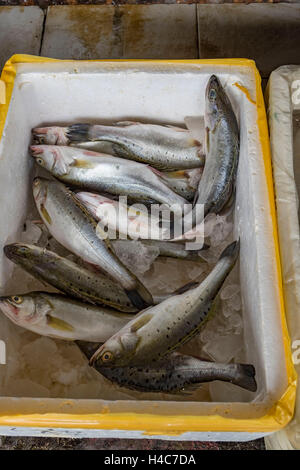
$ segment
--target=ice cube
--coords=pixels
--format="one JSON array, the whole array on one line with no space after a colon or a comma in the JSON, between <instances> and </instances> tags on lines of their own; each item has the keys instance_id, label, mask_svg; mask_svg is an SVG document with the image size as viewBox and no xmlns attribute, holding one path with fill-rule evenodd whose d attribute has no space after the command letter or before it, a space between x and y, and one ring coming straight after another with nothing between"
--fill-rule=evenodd
<instances>
[{"instance_id":1,"label":"ice cube","mask_svg":"<svg viewBox=\"0 0 300 470\"><path fill-rule=\"evenodd\" d=\"M210 357L213 361L223 363L227 363L234 359L236 354L243 348L243 337L240 335L229 335L224 336L220 335L204 345L203 349Z\"/></svg>"},{"instance_id":2,"label":"ice cube","mask_svg":"<svg viewBox=\"0 0 300 470\"><path fill-rule=\"evenodd\" d=\"M117 255L124 264L132 271L136 274L142 274L148 271L154 261L159 255L159 248L155 246L147 246L139 241L135 241L115 240L113 244L114 249Z\"/></svg>"},{"instance_id":3,"label":"ice cube","mask_svg":"<svg viewBox=\"0 0 300 470\"><path fill-rule=\"evenodd\" d=\"M238 293L240 292L240 286L236 284L232 284L224 287L221 291L220 296L222 300L230 299L230 298L234 296Z\"/></svg>"},{"instance_id":4,"label":"ice cube","mask_svg":"<svg viewBox=\"0 0 300 470\"><path fill-rule=\"evenodd\" d=\"M206 216L204 224L205 224L204 228L205 236L206 237L210 236L212 233L214 229L216 224L217 218L216 214L212 213Z\"/></svg>"},{"instance_id":5,"label":"ice cube","mask_svg":"<svg viewBox=\"0 0 300 470\"><path fill-rule=\"evenodd\" d=\"M217 402L245 402L249 401L254 398L252 393L236 385L227 382L219 381L214 381L209 384L210 397L212 401Z\"/></svg>"},{"instance_id":6,"label":"ice cube","mask_svg":"<svg viewBox=\"0 0 300 470\"><path fill-rule=\"evenodd\" d=\"M228 300L228 305L231 309L236 311L240 311L242 306L241 302L241 298L239 294L237 294L235 295L229 299Z\"/></svg>"}]
</instances>

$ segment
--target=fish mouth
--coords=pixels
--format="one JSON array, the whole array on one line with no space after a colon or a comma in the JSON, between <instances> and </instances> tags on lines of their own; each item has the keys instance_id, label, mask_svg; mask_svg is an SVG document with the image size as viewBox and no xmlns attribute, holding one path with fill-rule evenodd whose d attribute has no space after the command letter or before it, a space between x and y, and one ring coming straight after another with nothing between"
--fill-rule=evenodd
<instances>
[{"instance_id":1,"label":"fish mouth","mask_svg":"<svg viewBox=\"0 0 300 470\"><path fill-rule=\"evenodd\" d=\"M215 75L211 75L207 84L206 91L206 96L207 98L209 92L213 87L216 90L220 88L221 85L219 80L217 76Z\"/></svg>"},{"instance_id":2,"label":"fish mouth","mask_svg":"<svg viewBox=\"0 0 300 470\"><path fill-rule=\"evenodd\" d=\"M42 146L36 145L31 145L30 148L31 153L33 157L40 156L38 155L43 154L44 151L43 150L41 147Z\"/></svg>"},{"instance_id":3,"label":"fish mouth","mask_svg":"<svg viewBox=\"0 0 300 470\"><path fill-rule=\"evenodd\" d=\"M102 366L104 365L102 360L100 359L101 357L101 355L104 350L104 345L101 345L93 354L90 358L89 361L89 365L91 366L95 366L95 365L98 360L100 361Z\"/></svg>"},{"instance_id":4,"label":"fish mouth","mask_svg":"<svg viewBox=\"0 0 300 470\"><path fill-rule=\"evenodd\" d=\"M0 308L5 315L11 320L15 322L16 322L18 317L19 311L19 309L12 304L7 298L8 297L0 297Z\"/></svg>"}]
</instances>

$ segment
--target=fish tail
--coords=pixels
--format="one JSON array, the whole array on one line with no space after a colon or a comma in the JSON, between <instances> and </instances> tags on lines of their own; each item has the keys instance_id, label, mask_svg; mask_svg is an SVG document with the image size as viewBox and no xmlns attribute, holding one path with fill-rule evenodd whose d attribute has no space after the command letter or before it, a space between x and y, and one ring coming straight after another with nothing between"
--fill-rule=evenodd
<instances>
[{"instance_id":1,"label":"fish tail","mask_svg":"<svg viewBox=\"0 0 300 470\"><path fill-rule=\"evenodd\" d=\"M255 392L257 389L257 384L255 378L255 369L253 365L249 364L237 364L234 376L230 382L243 388L252 392Z\"/></svg>"},{"instance_id":2,"label":"fish tail","mask_svg":"<svg viewBox=\"0 0 300 470\"><path fill-rule=\"evenodd\" d=\"M135 306L140 310L142 310L148 307L153 304L153 300L151 295L144 287L140 293L141 288L140 290L139 286L135 289L129 290L125 290L128 297L134 306ZM146 291L147 295L146 296L144 291Z\"/></svg>"},{"instance_id":3,"label":"fish tail","mask_svg":"<svg viewBox=\"0 0 300 470\"><path fill-rule=\"evenodd\" d=\"M89 131L91 126L90 124L82 123L77 123L79 124L74 124L68 127L67 132L67 136L71 143L72 142L84 142L90 140L89 137Z\"/></svg>"},{"instance_id":4,"label":"fish tail","mask_svg":"<svg viewBox=\"0 0 300 470\"><path fill-rule=\"evenodd\" d=\"M234 262L236 260L239 253L240 245L240 240L238 239L226 247L220 256L220 259L227 257L229 258L233 258Z\"/></svg>"}]
</instances>

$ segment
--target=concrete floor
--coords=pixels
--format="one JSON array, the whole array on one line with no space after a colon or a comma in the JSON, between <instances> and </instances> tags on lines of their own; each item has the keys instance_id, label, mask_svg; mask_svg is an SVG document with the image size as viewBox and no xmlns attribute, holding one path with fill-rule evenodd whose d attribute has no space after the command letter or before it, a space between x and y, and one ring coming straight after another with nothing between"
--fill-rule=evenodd
<instances>
[{"instance_id":1,"label":"concrete floor","mask_svg":"<svg viewBox=\"0 0 300 470\"><path fill-rule=\"evenodd\" d=\"M300 42L300 4L286 4L218 5L180 5L68 6L52 6L44 10L37 6L27 7L0 7L0 69L13 53L26 53L64 59L132 58L171 58L175 59L190 58L244 57L255 59L265 83L271 71L280 65L288 63L300 64L299 46ZM103 449L107 450L130 449L163 450L264 449L263 440L241 443L172 442L157 440L84 439L42 438L23 438L1 437L0 442L0 449Z\"/></svg>"},{"instance_id":2,"label":"concrete floor","mask_svg":"<svg viewBox=\"0 0 300 470\"><path fill-rule=\"evenodd\" d=\"M3 437L0 440L0 450L104 450L108 451L121 450L136 450L155 451L159 450L178 451L221 450L264 450L265 448L263 439L256 440L249 442L187 442L143 439L139 440L125 439L77 439L61 438Z\"/></svg>"}]
</instances>

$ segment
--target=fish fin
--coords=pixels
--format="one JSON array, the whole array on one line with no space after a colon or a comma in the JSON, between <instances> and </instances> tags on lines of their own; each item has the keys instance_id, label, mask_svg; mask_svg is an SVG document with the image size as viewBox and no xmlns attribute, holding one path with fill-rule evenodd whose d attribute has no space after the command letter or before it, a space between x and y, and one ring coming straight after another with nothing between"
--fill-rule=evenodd
<instances>
[{"instance_id":1,"label":"fish fin","mask_svg":"<svg viewBox=\"0 0 300 470\"><path fill-rule=\"evenodd\" d=\"M153 314L143 314L132 324L130 329L132 333L136 332L145 325L153 318Z\"/></svg>"},{"instance_id":2,"label":"fish fin","mask_svg":"<svg viewBox=\"0 0 300 470\"><path fill-rule=\"evenodd\" d=\"M148 167L154 174L163 179L165 179L165 175L161 172L163 171L158 170L158 169L153 167L149 165L147 165Z\"/></svg>"},{"instance_id":3,"label":"fish fin","mask_svg":"<svg viewBox=\"0 0 300 470\"><path fill-rule=\"evenodd\" d=\"M60 319L50 314L46 314L47 322L48 325L53 328L57 330L64 331L70 331L70 332L74 331L74 330L73 326L63 320Z\"/></svg>"},{"instance_id":4,"label":"fish fin","mask_svg":"<svg viewBox=\"0 0 300 470\"><path fill-rule=\"evenodd\" d=\"M137 289L132 289L134 290L125 290L126 293L128 297L134 306L138 308L137 309L141 310L146 308L150 306L149 305L141 296Z\"/></svg>"},{"instance_id":5,"label":"fish fin","mask_svg":"<svg viewBox=\"0 0 300 470\"><path fill-rule=\"evenodd\" d=\"M164 177L169 178L181 178L188 179L188 174L186 170L176 170L174 171L170 171L166 173L168 174L163 174Z\"/></svg>"},{"instance_id":6,"label":"fish fin","mask_svg":"<svg viewBox=\"0 0 300 470\"><path fill-rule=\"evenodd\" d=\"M198 286L199 284L200 283L195 281L191 281L186 284L175 290L171 295L179 295L184 293L191 289L192 289Z\"/></svg>"},{"instance_id":7,"label":"fish fin","mask_svg":"<svg viewBox=\"0 0 300 470\"><path fill-rule=\"evenodd\" d=\"M67 130L66 135L70 142L83 142L91 140L89 137L89 131L91 126L90 124L82 123L77 123L79 124L74 124L68 127Z\"/></svg>"},{"instance_id":8,"label":"fish fin","mask_svg":"<svg viewBox=\"0 0 300 470\"><path fill-rule=\"evenodd\" d=\"M73 166L77 168L90 169L95 168L95 163L91 161L87 160L79 159L72 159L72 162L69 163L73 163L72 167Z\"/></svg>"},{"instance_id":9,"label":"fish fin","mask_svg":"<svg viewBox=\"0 0 300 470\"><path fill-rule=\"evenodd\" d=\"M68 173L69 169L69 166L73 164L75 161L74 157L72 155L68 155L68 154L63 155L58 147L55 151L55 156L53 168L55 168L56 172L57 175L61 176Z\"/></svg>"},{"instance_id":10,"label":"fish fin","mask_svg":"<svg viewBox=\"0 0 300 470\"><path fill-rule=\"evenodd\" d=\"M252 392L255 392L257 389L257 384L255 378L255 369L253 365L249 364L237 364L237 368L238 376L236 379L229 381L232 383Z\"/></svg>"},{"instance_id":11,"label":"fish fin","mask_svg":"<svg viewBox=\"0 0 300 470\"><path fill-rule=\"evenodd\" d=\"M41 204L40 206L40 210L44 218L47 222L50 226L52 222L52 220L47 210L44 205L45 204Z\"/></svg>"}]
</instances>

